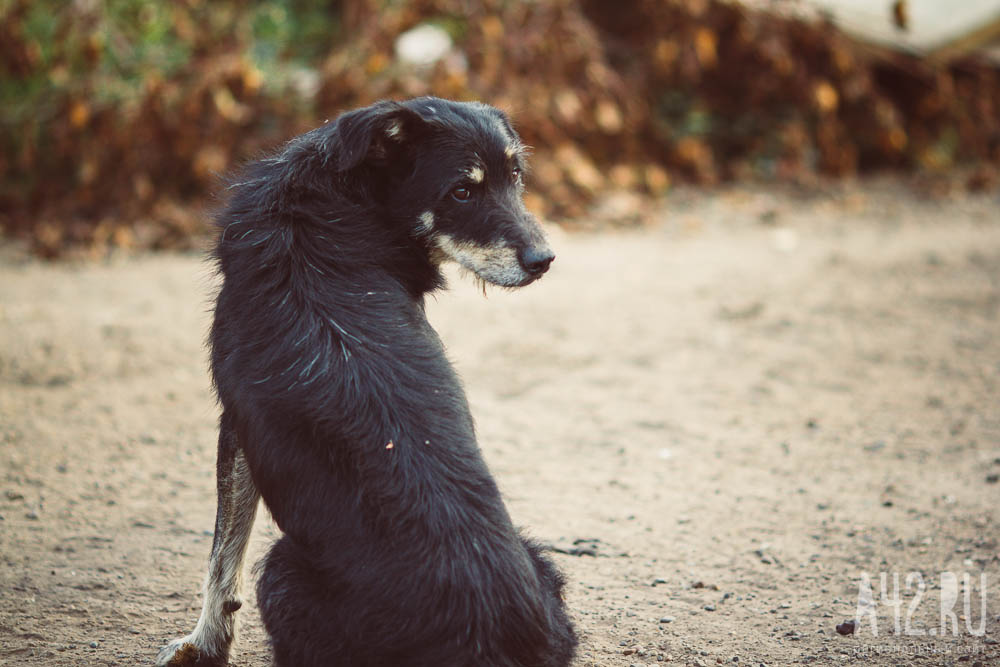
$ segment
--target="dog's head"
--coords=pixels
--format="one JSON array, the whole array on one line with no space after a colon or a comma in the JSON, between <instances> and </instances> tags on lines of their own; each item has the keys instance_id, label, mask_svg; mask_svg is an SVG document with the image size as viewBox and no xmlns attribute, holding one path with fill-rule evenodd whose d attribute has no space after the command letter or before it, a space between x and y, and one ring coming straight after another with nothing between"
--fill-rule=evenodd
<instances>
[{"instance_id":1,"label":"dog's head","mask_svg":"<svg viewBox=\"0 0 1000 667\"><path fill-rule=\"evenodd\" d=\"M426 96L400 103L383 102L345 114L337 120L331 148L335 153L336 167L340 172L356 172L372 184L371 195L378 199L385 216L394 224L407 226L411 238L425 249L431 262L454 261L486 282L506 287L525 286L545 273L555 258L536 219L524 208L523 197L526 150L504 112L484 104L455 102Z\"/></svg>"}]
</instances>

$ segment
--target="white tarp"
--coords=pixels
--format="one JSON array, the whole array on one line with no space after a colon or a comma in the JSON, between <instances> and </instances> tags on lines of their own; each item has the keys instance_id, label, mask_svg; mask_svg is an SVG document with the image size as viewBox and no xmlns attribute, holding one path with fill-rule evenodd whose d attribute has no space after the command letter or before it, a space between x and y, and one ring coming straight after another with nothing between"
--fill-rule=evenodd
<instances>
[{"instance_id":1,"label":"white tarp","mask_svg":"<svg viewBox=\"0 0 1000 667\"><path fill-rule=\"evenodd\" d=\"M795 2L768 0L752 0L746 4L760 8L799 11L807 7L824 12L843 30L863 40L918 53L929 54L963 43L975 48L984 48L992 41L1000 37L1000 0L903 0L903 9L906 19L904 28L899 27L895 21L894 0L802 0Z\"/></svg>"}]
</instances>

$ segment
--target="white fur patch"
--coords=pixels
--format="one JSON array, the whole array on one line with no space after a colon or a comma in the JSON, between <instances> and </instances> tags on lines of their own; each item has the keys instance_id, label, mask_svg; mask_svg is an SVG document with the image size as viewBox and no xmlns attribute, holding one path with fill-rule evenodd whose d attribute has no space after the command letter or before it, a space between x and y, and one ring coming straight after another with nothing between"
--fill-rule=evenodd
<instances>
[{"instance_id":1,"label":"white fur patch","mask_svg":"<svg viewBox=\"0 0 1000 667\"><path fill-rule=\"evenodd\" d=\"M402 126L400 121L396 120L389 124L386 130L386 135L390 138L398 140L402 140Z\"/></svg>"},{"instance_id":2,"label":"white fur patch","mask_svg":"<svg viewBox=\"0 0 1000 667\"><path fill-rule=\"evenodd\" d=\"M226 658L237 631L235 610L226 607L239 602L242 585L242 568L260 496L252 481L245 459L241 454L236 460L229 474L230 494L222 498L223 508L223 532L216 537L203 590L203 607L195 628L191 634L173 641L161 650L155 664L161 666L170 664L176 653L188 645L195 647L202 658Z\"/></svg>"},{"instance_id":3,"label":"white fur patch","mask_svg":"<svg viewBox=\"0 0 1000 667\"><path fill-rule=\"evenodd\" d=\"M433 230L434 220L434 214L430 211L424 211L419 217L418 231L423 234L428 234Z\"/></svg>"},{"instance_id":4,"label":"white fur patch","mask_svg":"<svg viewBox=\"0 0 1000 667\"><path fill-rule=\"evenodd\" d=\"M512 158L520 152L520 147L516 144L511 143L506 147L504 152L507 158Z\"/></svg>"},{"instance_id":5,"label":"white fur patch","mask_svg":"<svg viewBox=\"0 0 1000 667\"><path fill-rule=\"evenodd\" d=\"M475 183L482 183L484 179L485 175L484 170L480 167L474 167L466 171L467 175L470 180Z\"/></svg>"},{"instance_id":6,"label":"white fur patch","mask_svg":"<svg viewBox=\"0 0 1000 667\"><path fill-rule=\"evenodd\" d=\"M444 258L454 261L486 281L501 286L512 287L520 285L531 277L521 267L515 248L501 243L494 243L484 246L469 242L456 240L449 235L441 234L434 237L434 241Z\"/></svg>"}]
</instances>

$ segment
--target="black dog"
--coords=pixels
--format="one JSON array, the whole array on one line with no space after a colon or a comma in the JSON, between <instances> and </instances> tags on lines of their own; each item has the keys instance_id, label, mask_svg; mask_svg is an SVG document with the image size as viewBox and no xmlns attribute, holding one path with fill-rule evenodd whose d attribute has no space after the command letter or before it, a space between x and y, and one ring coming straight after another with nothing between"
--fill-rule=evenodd
<instances>
[{"instance_id":1,"label":"black dog","mask_svg":"<svg viewBox=\"0 0 1000 667\"><path fill-rule=\"evenodd\" d=\"M259 567L258 600L277 665L369 667L566 666L572 659L577 641L561 599L562 577L536 544L519 537L482 458L463 389L424 313L424 294L443 285L439 264L453 259L484 281L506 287L524 286L544 274L554 257L539 227L522 203L524 149L504 113L485 105L423 98L401 103L384 102L349 113L288 143L279 155L253 164L231 188L233 196L220 218L216 255L223 277L211 337L213 377L222 406L218 461L218 514L202 613L193 633L166 646L157 660L160 665L220 665L226 662L235 631L243 556L260 496L284 533Z\"/></svg>"}]
</instances>

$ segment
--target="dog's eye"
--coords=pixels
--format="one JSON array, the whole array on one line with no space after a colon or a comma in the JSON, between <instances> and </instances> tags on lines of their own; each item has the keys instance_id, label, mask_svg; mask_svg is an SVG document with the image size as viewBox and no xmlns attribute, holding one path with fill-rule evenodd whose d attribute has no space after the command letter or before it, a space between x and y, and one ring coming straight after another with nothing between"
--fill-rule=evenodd
<instances>
[{"instance_id":1,"label":"dog's eye","mask_svg":"<svg viewBox=\"0 0 1000 667\"><path fill-rule=\"evenodd\" d=\"M514 167L511 172L514 180L519 183L522 182L523 176L523 170L518 167Z\"/></svg>"},{"instance_id":2,"label":"dog's eye","mask_svg":"<svg viewBox=\"0 0 1000 667\"><path fill-rule=\"evenodd\" d=\"M470 188L464 186L460 186L452 190L451 195L454 199L460 202L464 202L468 201L472 197L472 193Z\"/></svg>"}]
</instances>

